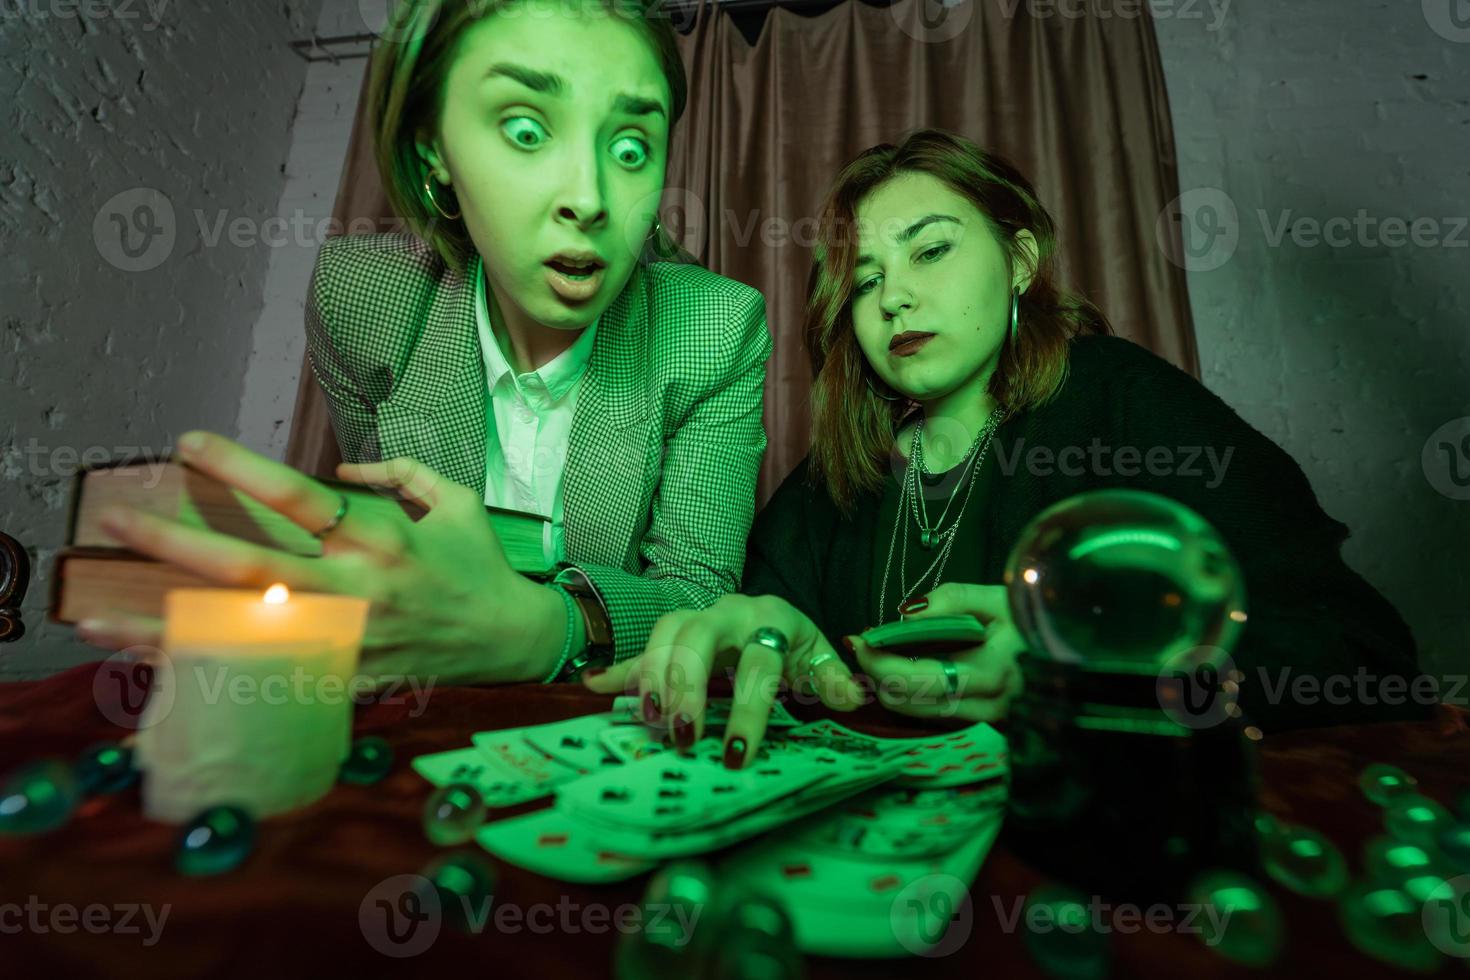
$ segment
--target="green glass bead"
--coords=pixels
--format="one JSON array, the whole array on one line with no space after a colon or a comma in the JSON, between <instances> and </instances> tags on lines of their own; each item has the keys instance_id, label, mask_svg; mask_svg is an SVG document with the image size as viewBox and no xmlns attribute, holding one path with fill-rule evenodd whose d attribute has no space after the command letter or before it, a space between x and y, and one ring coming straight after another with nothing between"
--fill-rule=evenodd
<instances>
[{"instance_id":1,"label":"green glass bead","mask_svg":"<svg viewBox=\"0 0 1470 980\"><path fill-rule=\"evenodd\" d=\"M1364 847L1364 876L1369 882L1390 887L1398 887L1406 880L1431 872L1433 859L1426 849L1416 844L1384 836L1369 841Z\"/></svg>"},{"instance_id":2,"label":"green glass bead","mask_svg":"<svg viewBox=\"0 0 1470 980\"><path fill-rule=\"evenodd\" d=\"M1251 967L1271 965L1280 953L1284 937L1282 916L1275 900L1260 884L1248 876L1228 871L1212 871L1199 876L1188 887L1188 901L1204 913L1197 918L1199 929L1196 934L1212 950L1227 959Z\"/></svg>"},{"instance_id":3,"label":"green glass bead","mask_svg":"<svg viewBox=\"0 0 1470 980\"><path fill-rule=\"evenodd\" d=\"M1023 916L1023 942L1033 960L1046 975L1063 980L1100 980L1108 975L1111 962L1110 934L1098 930L1088 898L1065 886L1041 885L1028 895Z\"/></svg>"},{"instance_id":4,"label":"green glass bead","mask_svg":"<svg viewBox=\"0 0 1470 980\"><path fill-rule=\"evenodd\" d=\"M134 764L133 749L114 742L104 742L90 747L80 755L74 764L73 769L80 791L87 796L116 793L129 787L139 779L139 773Z\"/></svg>"},{"instance_id":5,"label":"green glass bead","mask_svg":"<svg viewBox=\"0 0 1470 980\"><path fill-rule=\"evenodd\" d=\"M339 778L343 782L361 785L371 785L381 780L392 768L394 755L391 745L384 738L377 736L367 736L354 741L340 769Z\"/></svg>"},{"instance_id":6,"label":"green glass bead","mask_svg":"<svg viewBox=\"0 0 1470 980\"><path fill-rule=\"evenodd\" d=\"M1267 874L1279 884L1297 893L1310 897L1329 897L1342 891L1348 880L1347 865L1341 852L1326 837L1314 830L1298 826L1285 826L1280 831L1264 836L1260 841L1261 860Z\"/></svg>"},{"instance_id":7,"label":"green glass bead","mask_svg":"<svg viewBox=\"0 0 1470 980\"><path fill-rule=\"evenodd\" d=\"M1403 770L1395 766L1381 763L1376 763L1368 766L1360 773L1359 786L1367 798L1377 805L1386 806L1400 797L1417 793L1417 780Z\"/></svg>"},{"instance_id":8,"label":"green glass bead","mask_svg":"<svg viewBox=\"0 0 1470 980\"><path fill-rule=\"evenodd\" d=\"M1384 812L1384 823L1389 835L1398 839L1423 845L1431 843L1442 829L1452 824L1452 819L1448 811L1438 803L1417 793L1394 800Z\"/></svg>"},{"instance_id":9,"label":"green glass bead","mask_svg":"<svg viewBox=\"0 0 1470 980\"><path fill-rule=\"evenodd\" d=\"M464 843L474 838L484 821L486 813L486 804L475 786L468 783L451 783L433 791L426 802L422 817L423 828L429 841L438 846L450 846Z\"/></svg>"},{"instance_id":10,"label":"green glass bead","mask_svg":"<svg viewBox=\"0 0 1470 980\"><path fill-rule=\"evenodd\" d=\"M1438 967L1441 956L1430 940L1423 922L1423 904L1400 889L1370 882L1359 882L1350 887L1339 904L1339 918L1346 936L1355 948L1374 959L1409 970L1428 972Z\"/></svg>"},{"instance_id":11,"label":"green glass bead","mask_svg":"<svg viewBox=\"0 0 1470 980\"><path fill-rule=\"evenodd\" d=\"M1448 869L1459 874L1470 874L1470 822L1457 822L1441 828L1434 839L1433 850L1435 854Z\"/></svg>"},{"instance_id":12,"label":"green glass bead","mask_svg":"<svg viewBox=\"0 0 1470 980\"><path fill-rule=\"evenodd\" d=\"M476 933L483 931L491 913L496 875L488 861L478 853L466 851L448 854L435 859L425 866L420 874L436 891L444 922L462 931Z\"/></svg>"},{"instance_id":13,"label":"green glass bead","mask_svg":"<svg viewBox=\"0 0 1470 980\"><path fill-rule=\"evenodd\" d=\"M65 824L73 815L80 796L80 791L70 766L58 759L46 759L22 767L11 774L0 787L0 834L24 835L48 832Z\"/></svg>"},{"instance_id":14,"label":"green glass bead","mask_svg":"<svg viewBox=\"0 0 1470 980\"><path fill-rule=\"evenodd\" d=\"M223 873L238 867L249 855L253 847L256 833L254 819L242 808L232 805L217 805L204 810L182 829L175 851L175 866L180 873L192 876L205 876Z\"/></svg>"}]
</instances>

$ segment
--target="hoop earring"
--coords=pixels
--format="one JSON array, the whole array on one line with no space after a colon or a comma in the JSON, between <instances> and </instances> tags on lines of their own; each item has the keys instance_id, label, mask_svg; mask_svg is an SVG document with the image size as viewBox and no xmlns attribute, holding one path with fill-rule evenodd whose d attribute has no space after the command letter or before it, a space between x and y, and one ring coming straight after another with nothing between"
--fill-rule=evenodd
<instances>
[{"instance_id":1,"label":"hoop earring","mask_svg":"<svg viewBox=\"0 0 1470 980\"><path fill-rule=\"evenodd\" d=\"M900 401L900 397L896 395L884 395L878 392L872 383L871 378L864 372L864 377L865 383L869 391L876 397L882 400L890 402Z\"/></svg>"},{"instance_id":2,"label":"hoop earring","mask_svg":"<svg viewBox=\"0 0 1470 980\"><path fill-rule=\"evenodd\" d=\"M453 220L461 217L462 211L458 211L452 215L446 212L438 203L433 192L432 187L431 176L427 173L424 178L424 187L425 193L430 203L437 212L443 217L449 220Z\"/></svg>"},{"instance_id":3,"label":"hoop earring","mask_svg":"<svg viewBox=\"0 0 1470 980\"><path fill-rule=\"evenodd\" d=\"M1013 345L1016 343L1018 335L1018 311L1019 297L1020 293L1018 288L1013 287L1010 315L1010 324L1009 329L1010 341Z\"/></svg>"}]
</instances>

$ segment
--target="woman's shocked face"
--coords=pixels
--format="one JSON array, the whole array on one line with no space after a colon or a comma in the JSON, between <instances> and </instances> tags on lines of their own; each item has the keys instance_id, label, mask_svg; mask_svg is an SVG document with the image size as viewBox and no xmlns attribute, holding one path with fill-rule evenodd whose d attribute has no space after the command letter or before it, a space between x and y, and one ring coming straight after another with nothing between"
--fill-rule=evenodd
<instances>
[{"instance_id":1,"label":"woman's shocked face","mask_svg":"<svg viewBox=\"0 0 1470 980\"><path fill-rule=\"evenodd\" d=\"M853 276L851 314L859 346L876 375L900 394L924 402L945 397L979 376L990 377L1009 329L1012 287L1025 291L1031 274L1025 261L1007 262L1007 254L985 216L966 198L929 173L905 172L876 187L857 206L858 257ZM1030 233L1022 230L1016 237L1022 248L1035 245Z\"/></svg>"},{"instance_id":2,"label":"woman's shocked face","mask_svg":"<svg viewBox=\"0 0 1470 980\"><path fill-rule=\"evenodd\" d=\"M655 218L665 175L670 103L669 88L651 47L634 25L615 15L526 0L486 17L463 33L445 82L439 132L421 151L439 179L450 181L469 233L481 255L494 300L505 317L559 329L583 329L605 311L624 286Z\"/></svg>"}]
</instances>

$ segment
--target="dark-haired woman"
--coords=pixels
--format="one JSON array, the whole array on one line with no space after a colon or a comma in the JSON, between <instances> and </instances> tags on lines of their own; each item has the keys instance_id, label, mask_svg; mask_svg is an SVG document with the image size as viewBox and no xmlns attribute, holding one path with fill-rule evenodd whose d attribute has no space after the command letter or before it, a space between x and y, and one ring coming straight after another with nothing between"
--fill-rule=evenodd
<instances>
[{"instance_id":1,"label":"dark-haired woman","mask_svg":"<svg viewBox=\"0 0 1470 980\"><path fill-rule=\"evenodd\" d=\"M742 591L701 612L677 611L658 622L644 655L585 681L598 691L639 688L647 718L667 723L677 744L700 736L708 677L735 666L736 700L726 731L726 764L738 768L760 742L778 681L807 684L832 708L850 709L867 697L851 673L862 668L885 706L907 715L999 720L1021 685L1015 657L1023 648L1000 584L1003 565L1022 528L1047 506L1083 491L1123 486L1169 496L1200 513L1221 533L1243 568L1251 611L1233 660L1246 673L1241 704L1263 728L1344 721L1419 710L1414 703L1293 697L1299 678L1411 678L1416 674L1414 639L1394 608L1341 560L1346 528L1323 512L1297 463L1190 376L1111 332L1101 312L1056 287L1053 225L1028 182L1011 167L962 138L931 130L867 151L842 171L821 212L806 329L818 362L811 452L755 520ZM897 618L972 613L988 627L985 643L943 661L876 654L856 634Z\"/></svg>"}]
</instances>

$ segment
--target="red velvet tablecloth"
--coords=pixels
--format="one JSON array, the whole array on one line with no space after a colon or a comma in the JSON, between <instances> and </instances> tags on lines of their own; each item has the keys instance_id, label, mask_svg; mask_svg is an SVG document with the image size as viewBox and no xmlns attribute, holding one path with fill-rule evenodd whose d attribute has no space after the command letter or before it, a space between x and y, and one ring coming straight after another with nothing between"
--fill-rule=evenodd
<instances>
[{"instance_id":1,"label":"red velvet tablecloth","mask_svg":"<svg viewBox=\"0 0 1470 980\"><path fill-rule=\"evenodd\" d=\"M390 876L415 872L442 851L426 842L419 816L430 787L407 764L417 754L466 746L476 731L546 722L607 709L610 700L573 685L435 689L416 718L414 702L364 704L357 709L356 733L386 736L397 754L393 772L374 786L340 785L312 807L261 822L255 851L239 870L212 878L184 878L170 863L178 829L143 819L138 788L88 801L70 824L43 836L0 839L0 977L198 977L395 976L610 977L618 930L593 931L597 918L568 933L547 913L548 928L462 933L444 927L427 951L401 962L376 951L364 937L358 910L373 888ZM1470 781L1470 739L1460 713L1444 708L1431 722L1328 729L1269 736L1260 746L1264 807L1285 820L1316 827L1338 844L1356 872L1365 841L1381 832L1381 812L1356 789L1357 774L1371 761L1391 761L1418 777L1422 791L1446 804ZM1041 977L1016 930L1005 928L1013 905L1044 879L998 845L972 887L972 927L962 947L943 958L868 961L808 958L811 977ZM0 774L43 756L73 757L90 744L128 734L103 716L92 696L96 664L75 668L39 682L0 684ZM1354 951L1343 938L1333 904L1301 898L1272 885L1287 922L1287 946L1269 975L1350 977L1399 975ZM1113 933L1113 976L1260 976L1227 962L1191 934ZM585 886L552 881L492 859L500 875L494 904L611 908L639 901L649 876L611 885ZM842 721L882 736L912 733L875 704ZM103 906L93 921L122 925L123 909L147 907L166 918L155 931L139 910L130 919L135 930L88 931L80 922L88 906ZM75 907L76 921L42 915L39 929L11 907ZM532 802L507 813L521 813L545 804Z\"/></svg>"}]
</instances>

